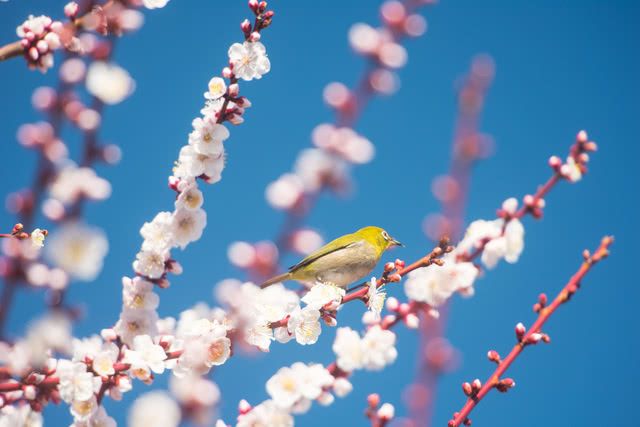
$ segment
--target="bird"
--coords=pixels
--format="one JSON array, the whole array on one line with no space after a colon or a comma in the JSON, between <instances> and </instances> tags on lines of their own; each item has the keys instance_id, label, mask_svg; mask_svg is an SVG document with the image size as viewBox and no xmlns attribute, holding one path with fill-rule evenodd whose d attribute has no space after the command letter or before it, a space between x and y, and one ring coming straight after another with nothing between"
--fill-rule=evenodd
<instances>
[{"instance_id":1,"label":"bird","mask_svg":"<svg viewBox=\"0 0 640 427\"><path fill-rule=\"evenodd\" d=\"M390 236L388 232L382 228L375 226L367 226L353 233L342 236L328 243L312 253L290 268L284 273L271 278L260 285L263 289L273 284L291 280L295 280L310 286L316 283L332 284L344 288L354 282L364 278L374 269L382 255L387 249L397 246L404 246L401 242Z\"/></svg>"}]
</instances>

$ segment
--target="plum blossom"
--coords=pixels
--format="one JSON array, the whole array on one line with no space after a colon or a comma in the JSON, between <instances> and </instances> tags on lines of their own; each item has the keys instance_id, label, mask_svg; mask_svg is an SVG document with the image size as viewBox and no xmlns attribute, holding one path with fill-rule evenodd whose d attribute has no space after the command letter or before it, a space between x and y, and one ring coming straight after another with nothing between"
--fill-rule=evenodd
<instances>
[{"instance_id":1,"label":"plum blossom","mask_svg":"<svg viewBox=\"0 0 640 427\"><path fill-rule=\"evenodd\" d=\"M142 380L147 380L152 372L160 374L164 372L165 366L164 361L167 357L164 349L160 346L154 343L149 335L138 335L133 338L133 345L131 350L125 349L123 362L131 365L130 369L134 376Z\"/></svg>"},{"instance_id":2,"label":"plum blossom","mask_svg":"<svg viewBox=\"0 0 640 427\"><path fill-rule=\"evenodd\" d=\"M373 325L361 339L357 332L347 327L339 328L333 346L333 350L337 356L337 364L339 368L347 372L350 372L357 369L378 370L394 362L397 356L397 351L395 347L396 336L393 332L383 329L378 325Z\"/></svg>"},{"instance_id":3,"label":"plum blossom","mask_svg":"<svg viewBox=\"0 0 640 427\"><path fill-rule=\"evenodd\" d=\"M136 259L133 263L133 268L135 272L145 277L152 279L158 279L165 273L165 263L169 257L168 251L143 250L142 250L136 255Z\"/></svg>"},{"instance_id":4,"label":"plum blossom","mask_svg":"<svg viewBox=\"0 0 640 427\"><path fill-rule=\"evenodd\" d=\"M113 418L109 416L103 406L99 406L86 420L76 420L70 427L117 427L117 423Z\"/></svg>"},{"instance_id":5,"label":"plum blossom","mask_svg":"<svg viewBox=\"0 0 640 427\"><path fill-rule=\"evenodd\" d=\"M45 253L52 263L65 271L76 280L90 281L96 278L103 266L103 260L108 250L108 242L102 230L79 223L74 222L65 224L51 233Z\"/></svg>"},{"instance_id":6,"label":"plum blossom","mask_svg":"<svg viewBox=\"0 0 640 427\"><path fill-rule=\"evenodd\" d=\"M206 318L194 319L190 317L193 312L181 315L176 336L178 338L174 346L184 349L173 368L174 374L181 377L192 373L201 374L208 372L211 367L223 364L230 358L231 348L231 341L226 336L227 328L216 320L212 321Z\"/></svg>"},{"instance_id":7,"label":"plum blossom","mask_svg":"<svg viewBox=\"0 0 640 427\"><path fill-rule=\"evenodd\" d=\"M57 174L54 181L49 185L49 192L52 197L64 204L70 204L84 197L95 200L103 200L109 197L111 193L111 186L108 181L96 175L95 171L91 168L85 167L78 167L71 163L64 166Z\"/></svg>"},{"instance_id":8,"label":"plum blossom","mask_svg":"<svg viewBox=\"0 0 640 427\"><path fill-rule=\"evenodd\" d=\"M176 209L199 210L203 203L203 194L198 188L195 179L184 179L179 182L178 187L179 194L176 200L175 205Z\"/></svg>"},{"instance_id":9,"label":"plum blossom","mask_svg":"<svg viewBox=\"0 0 640 427\"><path fill-rule=\"evenodd\" d=\"M71 403L70 407L70 411L74 418L74 423L79 423L88 422L88 420L92 418L97 411L98 407L97 400L94 394L89 399L85 400L75 400Z\"/></svg>"},{"instance_id":10,"label":"plum blossom","mask_svg":"<svg viewBox=\"0 0 640 427\"><path fill-rule=\"evenodd\" d=\"M120 351L117 345L111 342L106 342L98 352L92 357L92 368L95 373L100 376L107 376L115 374L114 365L117 362Z\"/></svg>"},{"instance_id":11,"label":"plum blossom","mask_svg":"<svg viewBox=\"0 0 640 427\"><path fill-rule=\"evenodd\" d=\"M153 292L154 288L154 284L138 276L137 276L132 279L124 276L122 280L123 288L123 305L125 308L132 309L155 310L159 304L159 296Z\"/></svg>"},{"instance_id":12,"label":"plum blossom","mask_svg":"<svg viewBox=\"0 0 640 427\"><path fill-rule=\"evenodd\" d=\"M224 155L222 154L216 156L212 156L196 152L193 146L187 145L181 149L178 161L174 170L174 175L179 178L195 178L203 176L203 179L210 184L217 182L221 179L221 173L224 167Z\"/></svg>"},{"instance_id":13,"label":"plum blossom","mask_svg":"<svg viewBox=\"0 0 640 427\"><path fill-rule=\"evenodd\" d=\"M389 364L393 363L397 357L397 351L395 347L396 335L391 331L383 329L378 325L373 325L366 333L362 339L363 353L363 367L368 370L380 370Z\"/></svg>"},{"instance_id":14,"label":"plum blossom","mask_svg":"<svg viewBox=\"0 0 640 427\"><path fill-rule=\"evenodd\" d=\"M29 18L16 28L16 33L22 40L22 46L25 52L29 67L33 68L37 67L43 72L52 67L54 62L52 51L61 47L61 43L59 35L63 27L61 21L53 21L50 17L43 15L35 17L31 14Z\"/></svg>"},{"instance_id":15,"label":"plum blossom","mask_svg":"<svg viewBox=\"0 0 640 427\"><path fill-rule=\"evenodd\" d=\"M39 228L36 228L31 232L30 237L32 243L34 247L39 248L44 247L44 241L47 234L47 233Z\"/></svg>"},{"instance_id":16,"label":"plum blossom","mask_svg":"<svg viewBox=\"0 0 640 427\"><path fill-rule=\"evenodd\" d=\"M583 172L579 164L578 164L573 156L568 156L565 164L561 165L560 171L564 177L568 180L573 183L578 182L582 177Z\"/></svg>"},{"instance_id":17,"label":"plum blossom","mask_svg":"<svg viewBox=\"0 0 640 427\"><path fill-rule=\"evenodd\" d=\"M308 307L318 310L328 304L336 306L339 305L346 292L345 289L339 287L332 284L316 283L305 295L301 300L306 303Z\"/></svg>"},{"instance_id":18,"label":"plum blossom","mask_svg":"<svg viewBox=\"0 0 640 427\"><path fill-rule=\"evenodd\" d=\"M205 98L214 100L221 98L225 94L227 90L227 86L224 79L216 76L211 79L208 84L208 91L205 95Z\"/></svg>"},{"instance_id":19,"label":"plum blossom","mask_svg":"<svg viewBox=\"0 0 640 427\"><path fill-rule=\"evenodd\" d=\"M133 91L135 87L135 83L127 71L123 68L115 64L101 61L93 61L89 67L86 78L86 85L87 91L105 103L111 105L119 103L129 96Z\"/></svg>"},{"instance_id":20,"label":"plum blossom","mask_svg":"<svg viewBox=\"0 0 640 427\"><path fill-rule=\"evenodd\" d=\"M353 389L353 385L351 383L348 379L343 377L338 377L340 378L336 378L333 384L333 391L337 397L344 397L350 393Z\"/></svg>"},{"instance_id":21,"label":"plum blossom","mask_svg":"<svg viewBox=\"0 0 640 427\"><path fill-rule=\"evenodd\" d=\"M304 185L301 178L294 174L288 173L282 175L276 180L270 183L265 190L265 196L270 205L277 209L287 210L293 208L300 199L304 191Z\"/></svg>"},{"instance_id":22,"label":"plum blossom","mask_svg":"<svg viewBox=\"0 0 640 427\"><path fill-rule=\"evenodd\" d=\"M312 344L316 343L321 332L321 325L319 321L320 313L317 309L308 306L303 309L298 309L292 313L289 319L287 328L294 335L297 342L302 345Z\"/></svg>"},{"instance_id":23,"label":"plum blossom","mask_svg":"<svg viewBox=\"0 0 640 427\"><path fill-rule=\"evenodd\" d=\"M13 427L17 426L22 427L40 427L44 426L42 414L39 412L32 410L29 404L24 404L22 405L5 405L0 410L0 427Z\"/></svg>"},{"instance_id":24,"label":"plum blossom","mask_svg":"<svg viewBox=\"0 0 640 427\"><path fill-rule=\"evenodd\" d=\"M443 257L444 265L436 267L423 267L410 272L404 286L405 292L408 298L414 301L425 303L434 308L441 306L455 292L460 292L466 294L473 293L473 284L478 274L478 269L470 262L456 262L455 254L448 254Z\"/></svg>"},{"instance_id":25,"label":"plum blossom","mask_svg":"<svg viewBox=\"0 0 640 427\"><path fill-rule=\"evenodd\" d=\"M300 406L299 402L302 400L308 401L318 399L323 393L324 388L332 385L334 380L333 376L321 364L315 364L307 365L301 362L297 362L289 367L284 367L278 370L278 372L269 379L266 385L267 391L276 404L284 408L291 408L295 405L298 407L309 407L306 402Z\"/></svg>"},{"instance_id":26,"label":"plum blossom","mask_svg":"<svg viewBox=\"0 0 640 427\"><path fill-rule=\"evenodd\" d=\"M367 306L370 311L374 314L376 319L380 319L380 314L384 306L384 302L386 297L386 292L383 291L383 286L379 287L377 285L377 280L374 276L370 281L368 285L367 300Z\"/></svg>"},{"instance_id":27,"label":"plum blossom","mask_svg":"<svg viewBox=\"0 0 640 427\"><path fill-rule=\"evenodd\" d=\"M259 79L270 70L270 62L266 54L266 47L260 42L252 42L246 41L243 43L234 43L230 48L228 52L230 64L233 66L233 73L238 77L244 80L249 81L253 79Z\"/></svg>"},{"instance_id":28,"label":"plum blossom","mask_svg":"<svg viewBox=\"0 0 640 427\"><path fill-rule=\"evenodd\" d=\"M248 412L239 416L236 427L294 427L294 422L293 418L288 411L280 407L272 400L267 400L254 407Z\"/></svg>"},{"instance_id":29,"label":"plum blossom","mask_svg":"<svg viewBox=\"0 0 640 427\"><path fill-rule=\"evenodd\" d=\"M93 396L94 384L94 375L88 372L84 363L74 362L64 359L60 359L57 364L56 371L59 381L58 389L60 393L60 397L67 403L71 403L75 401L87 401Z\"/></svg>"},{"instance_id":30,"label":"plum blossom","mask_svg":"<svg viewBox=\"0 0 640 427\"><path fill-rule=\"evenodd\" d=\"M122 311L119 319L114 328L114 330L123 342L129 345L132 344L135 336L143 334L154 336L157 334L157 327L156 323L158 319L157 313L153 310L133 309L128 309L125 307Z\"/></svg>"},{"instance_id":31,"label":"plum blossom","mask_svg":"<svg viewBox=\"0 0 640 427\"><path fill-rule=\"evenodd\" d=\"M150 426L159 427L176 427L180 424L181 418L181 411L178 405L166 392L160 391L154 391L143 394L135 401L131 407L128 414L128 427L146 427Z\"/></svg>"},{"instance_id":32,"label":"plum blossom","mask_svg":"<svg viewBox=\"0 0 640 427\"><path fill-rule=\"evenodd\" d=\"M145 250L162 252L167 250L174 244L172 231L173 227L173 215L169 212L159 212L151 222L145 222L141 228L140 233L144 240L143 239L142 249Z\"/></svg>"},{"instance_id":33,"label":"plum blossom","mask_svg":"<svg viewBox=\"0 0 640 427\"><path fill-rule=\"evenodd\" d=\"M180 209L174 212L172 222L173 228L172 232L174 243L182 249L183 249L191 242L198 240L202 236L203 230L206 225L206 212L202 209L193 210L185 209Z\"/></svg>"},{"instance_id":34,"label":"plum blossom","mask_svg":"<svg viewBox=\"0 0 640 427\"><path fill-rule=\"evenodd\" d=\"M223 143L228 138L230 134L225 126L207 118L195 118L192 124L194 129L189 136L189 143L197 153L213 156L221 156L224 150Z\"/></svg>"},{"instance_id":35,"label":"plum blossom","mask_svg":"<svg viewBox=\"0 0 640 427\"><path fill-rule=\"evenodd\" d=\"M342 327L337 329L336 336L332 349L337 356L336 363L339 368L346 372L350 372L357 369L361 369L363 361L363 350L358 332L348 327Z\"/></svg>"},{"instance_id":36,"label":"plum blossom","mask_svg":"<svg viewBox=\"0 0 640 427\"><path fill-rule=\"evenodd\" d=\"M505 230L500 237L490 240L485 246L482 254L481 259L487 268L494 268L500 259L504 258L507 263L516 263L524 247L524 227L521 222L517 218L513 218L506 223L506 225L501 225ZM500 219L495 221L500 221L504 224L504 220Z\"/></svg>"}]
</instances>

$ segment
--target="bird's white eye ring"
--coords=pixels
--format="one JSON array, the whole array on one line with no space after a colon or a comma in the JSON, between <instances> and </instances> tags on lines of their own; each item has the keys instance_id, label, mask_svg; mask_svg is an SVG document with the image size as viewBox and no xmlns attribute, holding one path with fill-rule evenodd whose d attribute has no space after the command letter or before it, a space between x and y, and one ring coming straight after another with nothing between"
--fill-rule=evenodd
<instances>
[{"instance_id":1,"label":"bird's white eye ring","mask_svg":"<svg viewBox=\"0 0 640 427\"><path fill-rule=\"evenodd\" d=\"M389 240L389 236L387 232L385 230L384 232L383 230L382 235L385 240Z\"/></svg>"}]
</instances>

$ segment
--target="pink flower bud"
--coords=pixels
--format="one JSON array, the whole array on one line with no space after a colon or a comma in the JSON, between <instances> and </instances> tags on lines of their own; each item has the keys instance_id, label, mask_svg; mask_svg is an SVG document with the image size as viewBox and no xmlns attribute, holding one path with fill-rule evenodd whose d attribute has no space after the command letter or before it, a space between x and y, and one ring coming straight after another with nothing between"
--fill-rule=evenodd
<instances>
[{"instance_id":1,"label":"pink flower bud","mask_svg":"<svg viewBox=\"0 0 640 427\"><path fill-rule=\"evenodd\" d=\"M482 386L482 384L480 380L478 379L474 379L471 384L472 389L476 392L480 390Z\"/></svg>"},{"instance_id":2,"label":"pink flower bud","mask_svg":"<svg viewBox=\"0 0 640 427\"><path fill-rule=\"evenodd\" d=\"M462 387L463 391L466 396L470 396L473 392L473 389L470 383L468 382L464 382L462 385Z\"/></svg>"},{"instance_id":3,"label":"pink flower bud","mask_svg":"<svg viewBox=\"0 0 640 427\"><path fill-rule=\"evenodd\" d=\"M233 75L233 74L232 70L228 67L224 67L222 71L222 75L223 77L228 79L232 77Z\"/></svg>"},{"instance_id":4,"label":"pink flower bud","mask_svg":"<svg viewBox=\"0 0 640 427\"><path fill-rule=\"evenodd\" d=\"M405 303L401 303L398 309L399 316L405 316L410 312L410 308L409 304Z\"/></svg>"},{"instance_id":5,"label":"pink flower bud","mask_svg":"<svg viewBox=\"0 0 640 427\"><path fill-rule=\"evenodd\" d=\"M498 363L500 363L501 359L500 355L494 350L490 350L487 354L488 359L493 362Z\"/></svg>"},{"instance_id":6,"label":"pink flower bud","mask_svg":"<svg viewBox=\"0 0 640 427\"><path fill-rule=\"evenodd\" d=\"M551 156L548 161L549 166L555 169L559 168L562 164L562 160L557 156Z\"/></svg>"},{"instance_id":7,"label":"pink flower bud","mask_svg":"<svg viewBox=\"0 0 640 427\"><path fill-rule=\"evenodd\" d=\"M389 297L386 302L386 308L390 311L396 311L398 308L400 304L397 298L393 297Z\"/></svg>"},{"instance_id":8,"label":"pink flower bud","mask_svg":"<svg viewBox=\"0 0 640 427\"><path fill-rule=\"evenodd\" d=\"M404 319L405 325L410 329L417 329L419 326L419 318L416 314L412 313L409 313Z\"/></svg>"},{"instance_id":9,"label":"pink flower bud","mask_svg":"<svg viewBox=\"0 0 640 427\"><path fill-rule=\"evenodd\" d=\"M238 410L241 415L248 413L252 408L250 404L244 399L243 399L239 402L238 406Z\"/></svg>"},{"instance_id":10,"label":"pink flower bud","mask_svg":"<svg viewBox=\"0 0 640 427\"><path fill-rule=\"evenodd\" d=\"M516 336L519 341L522 340L523 337L526 332L526 328L525 327L522 323L518 323L515 328L515 330Z\"/></svg>"},{"instance_id":11,"label":"pink flower bud","mask_svg":"<svg viewBox=\"0 0 640 427\"><path fill-rule=\"evenodd\" d=\"M251 24L249 20L247 19L243 20L240 25L242 31L247 34L251 31Z\"/></svg>"},{"instance_id":12,"label":"pink flower bud","mask_svg":"<svg viewBox=\"0 0 640 427\"><path fill-rule=\"evenodd\" d=\"M259 4L257 0L249 0L248 5L251 10L255 12L257 11Z\"/></svg>"},{"instance_id":13,"label":"pink flower bud","mask_svg":"<svg viewBox=\"0 0 640 427\"><path fill-rule=\"evenodd\" d=\"M64 8L64 13L67 17L72 18L73 18L77 15L79 7L77 3L73 1L68 3L67 3Z\"/></svg>"},{"instance_id":14,"label":"pink flower bud","mask_svg":"<svg viewBox=\"0 0 640 427\"><path fill-rule=\"evenodd\" d=\"M580 131L579 131L576 137L576 141L581 144L583 144L587 142L588 140L588 136L586 131L582 130Z\"/></svg>"},{"instance_id":15,"label":"pink flower bud","mask_svg":"<svg viewBox=\"0 0 640 427\"><path fill-rule=\"evenodd\" d=\"M261 36L259 32L255 31L250 34L249 39L252 42L256 42L260 40L261 38Z\"/></svg>"},{"instance_id":16,"label":"pink flower bud","mask_svg":"<svg viewBox=\"0 0 640 427\"><path fill-rule=\"evenodd\" d=\"M394 406L389 403L384 403L380 408L377 413L378 417L383 421L388 421L394 418L395 412Z\"/></svg>"},{"instance_id":17,"label":"pink flower bud","mask_svg":"<svg viewBox=\"0 0 640 427\"><path fill-rule=\"evenodd\" d=\"M114 329L110 328L103 328L100 333L102 338L106 341L110 342L111 341L115 341L118 337L118 336Z\"/></svg>"},{"instance_id":18,"label":"pink flower bud","mask_svg":"<svg viewBox=\"0 0 640 427\"><path fill-rule=\"evenodd\" d=\"M235 83L228 86L228 92L229 96L234 97L234 98L238 96L239 92L239 85L236 83Z\"/></svg>"},{"instance_id":19,"label":"pink flower bud","mask_svg":"<svg viewBox=\"0 0 640 427\"><path fill-rule=\"evenodd\" d=\"M373 408L377 408L380 402L380 397L378 394L374 393L370 394L369 394L367 398L368 405Z\"/></svg>"},{"instance_id":20,"label":"pink flower bud","mask_svg":"<svg viewBox=\"0 0 640 427\"><path fill-rule=\"evenodd\" d=\"M36 391L37 391L35 386L31 385L28 385L23 387L24 397L28 400L33 400L35 399L37 394Z\"/></svg>"},{"instance_id":21,"label":"pink flower bud","mask_svg":"<svg viewBox=\"0 0 640 427\"><path fill-rule=\"evenodd\" d=\"M384 266L384 271L387 272L393 271L395 268L395 264L391 262L386 262Z\"/></svg>"}]
</instances>

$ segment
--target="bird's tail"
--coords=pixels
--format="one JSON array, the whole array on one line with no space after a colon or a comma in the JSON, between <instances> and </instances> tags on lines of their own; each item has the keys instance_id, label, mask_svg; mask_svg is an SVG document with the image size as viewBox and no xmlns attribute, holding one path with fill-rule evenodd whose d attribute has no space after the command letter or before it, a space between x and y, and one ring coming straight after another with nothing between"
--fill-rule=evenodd
<instances>
[{"instance_id":1,"label":"bird's tail","mask_svg":"<svg viewBox=\"0 0 640 427\"><path fill-rule=\"evenodd\" d=\"M290 279L291 272L287 272L282 274L281 274L271 278L260 285L260 288L265 288L273 284L285 281Z\"/></svg>"}]
</instances>

